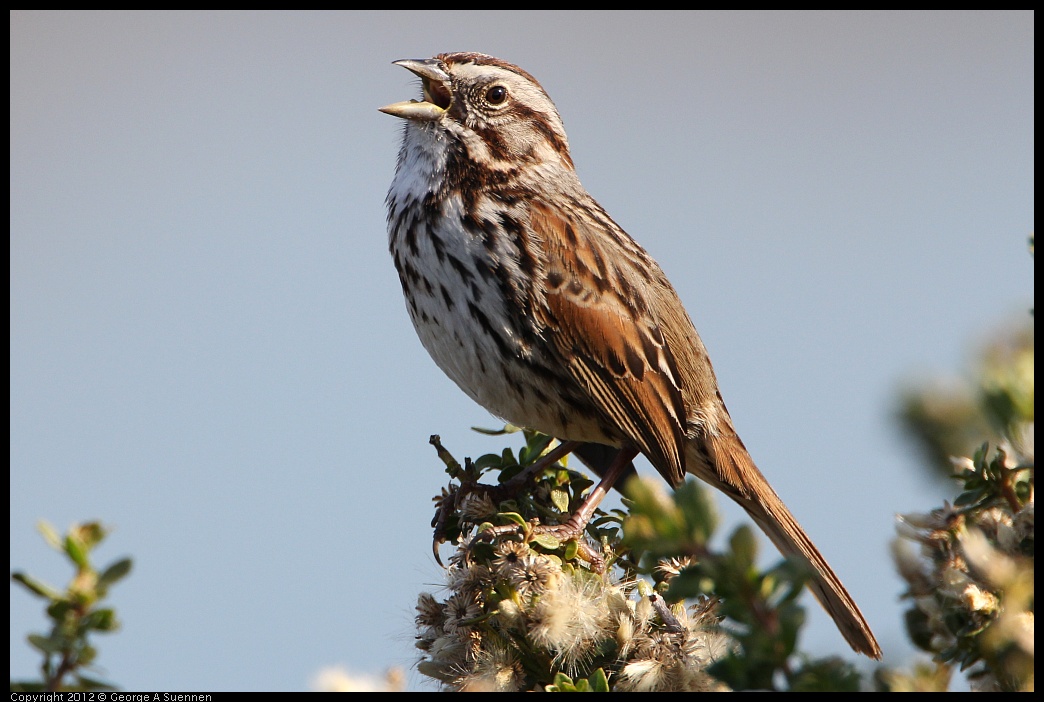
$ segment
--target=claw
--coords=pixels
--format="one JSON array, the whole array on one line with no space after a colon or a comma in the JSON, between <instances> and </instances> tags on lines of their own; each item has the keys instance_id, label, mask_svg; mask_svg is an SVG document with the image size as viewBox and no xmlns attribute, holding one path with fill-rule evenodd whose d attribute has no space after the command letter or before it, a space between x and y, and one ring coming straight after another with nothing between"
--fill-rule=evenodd
<instances>
[{"instance_id":1,"label":"claw","mask_svg":"<svg viewBox=\"0 0 1044 702\"><path fill-rule=\"evenodd\" d=\"M438 548L440 544L440 540L433 540L433 554L435 559L439 566L445 568L445 566L442 562Z\"/></svg>"}]
</instances>

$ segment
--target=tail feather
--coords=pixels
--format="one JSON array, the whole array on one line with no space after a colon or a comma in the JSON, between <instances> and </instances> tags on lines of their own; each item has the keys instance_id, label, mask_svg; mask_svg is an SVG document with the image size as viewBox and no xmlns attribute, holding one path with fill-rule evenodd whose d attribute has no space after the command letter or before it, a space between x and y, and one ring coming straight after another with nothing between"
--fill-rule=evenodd
<instances>
[{"instance_id":1,"label":"tail feather","mask_svg":"<svg viewBox=\"0 0 1044 702\"><path fill-rule=\"evenodd\" d=\"M706 443L693 444L687 456L687 470L725 493L746 511L784 556L794 557L808 565L812 576L808 583L812 592L833 620L846 640L854 650L880 660L881 650L868 624L854 601L825 559L756 466L736 434L711 437Z\"/></svg>"}]
</instances>

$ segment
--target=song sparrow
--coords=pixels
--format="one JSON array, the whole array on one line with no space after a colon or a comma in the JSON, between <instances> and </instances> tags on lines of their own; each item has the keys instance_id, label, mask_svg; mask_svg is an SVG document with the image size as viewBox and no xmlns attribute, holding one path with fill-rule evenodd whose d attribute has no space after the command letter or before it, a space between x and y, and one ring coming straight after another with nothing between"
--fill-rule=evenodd
<instances>
[{"instance_id":1,"label":"song sparrow","mask_svg":"<svg viewBox=\"0 0 1044 702\"><path fill-rule=\"evenodd\" d=\"M812 573L810 587L854 650L879 659L880 649L862 614L829 565L757 468L734 429L705 348L677 294L656 262L589 195L575 174L562 121L552 101L531 74L503 60L477 53L444 53L429 59L395 61L421 78L423 99L391 104L380 110L406 120L397 167L387 198L390 247L411 318L423 344L440 368L471 398L502 419L555 436L602 473L603 479L570 521L555 533L577 537L602 497L640 451L675 488L689 472L717 488L743 507L783 554L806 562Z\"/></svg>"}]
</instances>

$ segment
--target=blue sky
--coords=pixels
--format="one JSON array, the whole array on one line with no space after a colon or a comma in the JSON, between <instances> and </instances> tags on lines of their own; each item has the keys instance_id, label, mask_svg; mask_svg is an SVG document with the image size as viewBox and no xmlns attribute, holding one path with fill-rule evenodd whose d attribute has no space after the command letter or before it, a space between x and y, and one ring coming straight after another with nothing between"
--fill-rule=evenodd
<instances>
[{"instance_id":1,"label":"blue sky","mask_svg":"<svg viewBox=\"0 0 1044 702\"><path fill-rule=\"evenodd\" d=\"M70 573L33 530L38 518L64 527L97 518L115 527L98 560L132 555L136 570L111 593L125 627L97 641L105 673L128 690L302 689L325 665L372 673L401 665L415 690L412 610L419 591L437 589L441 574L430 553L431 499L447 479L426 439L435 432L459 458L499 449L503 443L467 429L496 423L436 369L414 336L387 249L383 202L397 155L400 123L376 108L417 95L416 80L391 61L457 50L482 50L518 64L540 79L562 113L580 178L612 216L657 258L677 288L707 345L735 424L756 461L853 592L893 665L909 661L897 578L888 553L896 513L929 509L951 493L925 477L892 420L898 389L911 379L962 373L991 332L1024 321L1032 304L1033 156L1033 14L1024 12L858 13L16 12L11 16L11 566L64 585ZM38 663L23 636L45 626L39 601L11 587L11 675L32 676ZM850 653L828 618L811 599L804 647L815 654ZM744 517L719 499L730 529Z\"/></svg>"}]
</instances>

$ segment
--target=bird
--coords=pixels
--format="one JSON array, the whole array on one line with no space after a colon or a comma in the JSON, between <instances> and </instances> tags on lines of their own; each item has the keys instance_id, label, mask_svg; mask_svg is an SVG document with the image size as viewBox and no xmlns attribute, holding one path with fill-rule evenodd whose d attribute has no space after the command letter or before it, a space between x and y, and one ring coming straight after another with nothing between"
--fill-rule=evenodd
<instances>
[{"instance_id":1,"label":"bird","mask_svg":"<svg viewBox=\"0 0 1044 702\"><path fill-rule=\"evenodd\" d=\"M420 340L438 367L478 404L505 421L559 438L563 452L573 451L601 474L601 480L566 524L550 527L557 536L578 538L600 500L621 476L634 471L632 460L641 453L673 488L691 473L737 502L783 554L807 565L810 588L853 650L879 660L882 650L854 600L754 462L737 433L721 395L709 355L674 287L654 259L606 213L579 181L558 109L536 78L512 63L478 52L448 52L429 58L394 61L421 79L421 97L378 108L403 120L402 141L386 201L389 249L399 277L407 310Z\"/></svg>"}]
</instances>

